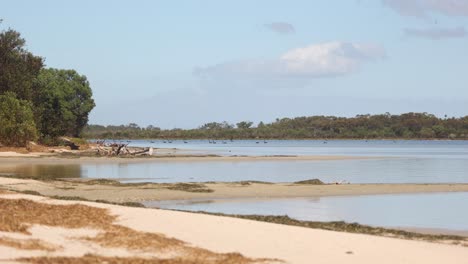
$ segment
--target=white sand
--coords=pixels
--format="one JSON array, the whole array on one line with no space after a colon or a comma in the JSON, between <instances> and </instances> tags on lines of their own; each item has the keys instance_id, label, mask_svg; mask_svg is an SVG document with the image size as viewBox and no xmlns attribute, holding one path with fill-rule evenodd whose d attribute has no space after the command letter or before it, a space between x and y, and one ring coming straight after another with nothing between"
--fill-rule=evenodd
<instances>
[{"instance_id":1,"label":"white sand","mask_svg":"<svg viewBox=\"0 0 468 264\"><path fill-rule=\"evenodd\" d=\"M162 233L210 250L221 252L229 252L236 251L251 257L266 257L283 259L290 263L359 263L364 264L387 263L391 264L400 263L454 263L467 263L468 257L468 248L457 246L363 235L328 231L289 226L223 217L169 211L116 207L112 207L112 212L121 216L121 223L142 231ZM349 250L354 254L346 254Z\"/></svg>"}]
</instances>

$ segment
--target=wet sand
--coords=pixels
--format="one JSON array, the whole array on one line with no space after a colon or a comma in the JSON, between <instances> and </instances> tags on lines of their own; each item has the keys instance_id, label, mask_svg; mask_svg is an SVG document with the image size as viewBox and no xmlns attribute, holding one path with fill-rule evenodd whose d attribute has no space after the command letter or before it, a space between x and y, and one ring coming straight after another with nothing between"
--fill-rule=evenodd
<instances>
[{"instance_id":1,"label":"wet sand","mask_svg":"<svg viewBox=\"0 0 468 264\"><path fill-rule=\"evenodd\" d=\"M267 183L245 182L230 183L224 182L169 184L158 184L154 183L140 184L123 184L113 181L95 181L91 184L80 180L54 181L42 181L12 178L8 177L0 177L0 188L17 191L33 191L45 196L78 197L89 200L103 200L120 203L127 202L137 202L154 200L158 201L163 200L217 199L228 198L289 198L335 196L364 195L422 193L449 192L468 192L468 184L341 184L337 185L333 184L316 185L285 183Z\"/></svg>"}]
</instances>

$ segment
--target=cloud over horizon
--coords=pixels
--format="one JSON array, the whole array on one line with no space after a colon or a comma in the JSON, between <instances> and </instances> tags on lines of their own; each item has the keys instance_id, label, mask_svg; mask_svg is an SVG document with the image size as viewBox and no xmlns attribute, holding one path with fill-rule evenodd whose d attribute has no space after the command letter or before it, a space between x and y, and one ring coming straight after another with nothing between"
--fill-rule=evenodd
<instances>
[{"instance_id":1,"label":"cloud over horizon","mask_svg":"<svg viewBox=\"0 0 468 264\"><path fill-rule=\"evenodd\" d=\"M468 16L468 1L464 0L381 0L385 5L393 9L400 14L404 16L410 16L423 18L427 18L430 12L434 12L446 15L447 16Z\"/></svg>"},{"instance_id":2,"label":"cloud over horizon","mask_svg":"<svg viewBox=\"0 0 468 264\"><path fill-rule=\"evenodd\" d=\"M436 40L452 38L463 38L467 36L467 32L464 27L458 27L456 28L449 28L439 29L435 28L423 29L405 28L404 31L405 36L423 38Z\"/></svg>"},{"instance_id":3,"label":"cloud over horizon","mask_svg":"<svg viewBox=\"0 0 468 264\"><path fill-rule=\"evenodd\" d=\"M292 49L286 52L277 58L272 59L244 60L223 63L206 67L198 67L194 69L194 74L201 77L216 78L232 78L255 79L308 79L339 76L349 74L359 70L364 63L380 59L385 57L385 53L384 48L379 45L364 43L355 43L335 41L325 43L315 44L300 48Z\"/></svg>"},{"instance_id":4,"label":"cloud over horizon","mask_svg":"<svg viewBox=\"0 0 468 264\"><path fill-rule=\"evenodd\" d=\"M265 24L264 26L270 30L279 34L284 34L282 35L290 34L294 34L295 32L295 28L292 24L284 22L272 22L274 23Z\"/></svg>"}]
</instances>

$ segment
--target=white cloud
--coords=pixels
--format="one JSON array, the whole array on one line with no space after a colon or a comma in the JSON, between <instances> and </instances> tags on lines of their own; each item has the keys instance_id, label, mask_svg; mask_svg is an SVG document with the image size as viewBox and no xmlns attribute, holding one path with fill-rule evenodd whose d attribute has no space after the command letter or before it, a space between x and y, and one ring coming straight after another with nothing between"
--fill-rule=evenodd
<instances>
[{"instance_id":1,"label":"white cloud","mask_svg":"<svg viewBox=\"0 0 468 264\"><path fill-rule=\"evenodd\" d=\"M197 75L205 77L221 78L225 77L238 78L264 79L268 80L277 79L286 79L332 77L348 74L356 71L366 62L385 57L385 51L381 46L373 44L368 44L341 42L337 41L312 45L288 51L277 58L268 60L248 60L224 63L202 68L198 67L193 71Z\"/></svg>"},{"instance_id":2,"label":"white cloud","mask_svg":"<svg viewBox=\"0 0 468 264\"><path fill-rule=\"evenodd\" d=\"M423 29L418 29L406 28L404 31L405 35L407 36L423 38L439 40L439 39L454 38L462 38L467 36L467 33L464 27L457 27L458 28L435 29L437 28Z\"/></svg>"},{"instance_id":3,"label":"white cloud","mask_svg":"<svg viewBox=\"0 0 468 264\"><path fill-rule=\"evenodd\" d=\"M443 13L447 15L460 16L468 16L468 1L466 0L427 0L424 2L428 2L428 5L431 11L437 11Z\"/></svg>"},{"instance_id":4,"label":"white cloud","mask_svg":"<svg viewBox=\"0 0 468 264\"><path fill-rule=\"evenodd\" d=\"M356 44L344 42L331 42L322 44L307 46L309 47L295 49L287 52L279 59L285 66L287 75L297 75L313 77L318 77L330 75L340 75L350 73L358 69L361 64L367 61L383 57L384 53L383 49L379 46L370 44Z\"/></svg>"},{"instance_id":5,"label":"white cloud","mask_svg":"<svg viewBox=\"0 0 468 264\"><path fill-rule=\"evenodd\" d=\"M282 34L291 34L295 33L295 29L293 25L289 23L283 22L274 22L272 23L263 25L267 28L277 33Z\"/></svg>"},{"instance_id":6,"label":"white cloud","mask_svg":"<svg viewBox=\"0 0 468 264\"><path fill-rule=\"evenodd\" d=\"M407 16L424 17L428 17L430 12L435 12L443 14L449 16L468 16L468 0L382 0L384 4L392 8L396 11L402 15Z\"/></svg>"}]
</instances>

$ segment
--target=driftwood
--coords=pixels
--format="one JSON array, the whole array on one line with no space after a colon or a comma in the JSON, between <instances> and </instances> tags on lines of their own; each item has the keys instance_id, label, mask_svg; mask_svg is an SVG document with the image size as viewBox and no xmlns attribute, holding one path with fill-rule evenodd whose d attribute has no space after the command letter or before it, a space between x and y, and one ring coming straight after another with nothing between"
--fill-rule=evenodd
<instances>
[{"instance_id":1,"label":"driftwood","mask_svg":"<svg viewBox=\"0 0 468 264\"><path fill-rule=\"evenodd\" d=\"M98 154L102 155L111 156L132 155L136 156L139 155L153 155L153 149L152 147L146 148L128 147L128 144L115 143L107 144L103 141L98 141L97 144L97 150Z\"/></svg>"},{"instance_id":2,"label":"driftwood","mask_svg":"<svg viewBox=\"0 0 468 264\"><path fill-rule=\"evenodd\" d=\"M151 147L147 148L143 148L145 149L139 151L135 151L130 154L134 155L152 155L153 153L153 148Z\"/></svg>"},{"instance_id":3,"label":"driftwood","mask_svg":"<svg viewBox=\"0 0 468 264\"><path fill-rule=\"evenodd\" d=\"M71 150L79 150L80 146L78 145L77 145L69 139L65 137L62 137L60 138L66 146L70 147Z\"/></svg>"}]
</instances>

